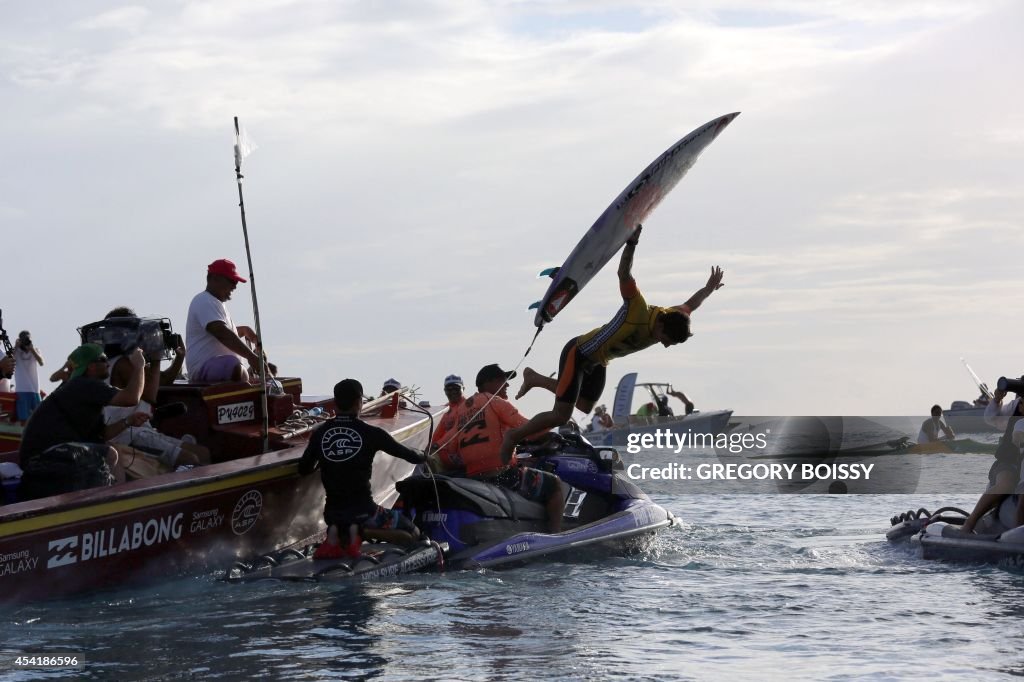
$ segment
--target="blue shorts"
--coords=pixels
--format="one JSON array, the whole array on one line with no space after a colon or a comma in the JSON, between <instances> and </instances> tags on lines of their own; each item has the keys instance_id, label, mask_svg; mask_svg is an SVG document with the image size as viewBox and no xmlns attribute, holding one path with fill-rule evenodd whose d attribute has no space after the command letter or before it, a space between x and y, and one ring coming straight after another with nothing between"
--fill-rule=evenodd
<instances>
[{"instance_id":1,"label":"blue shorts","mask_svg":"<svg viewBox=\"0 0 1024 682\"><path fill-rule=\"evenodd\" d=\"M18 421L27 421L33 412L41 404L41 399L38 392L16 392L16 416Z\"/></svg>"}]
</instances>

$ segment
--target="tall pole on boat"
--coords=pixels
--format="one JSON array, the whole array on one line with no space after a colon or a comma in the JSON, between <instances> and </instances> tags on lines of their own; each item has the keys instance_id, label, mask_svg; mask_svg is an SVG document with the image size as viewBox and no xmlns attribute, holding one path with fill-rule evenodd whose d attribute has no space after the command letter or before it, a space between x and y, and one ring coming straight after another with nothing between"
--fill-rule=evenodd
<instances>
[{"instance_id":1,"label":"tall pole on boat","mask_svg":"<svg viewBox=\"0 0 1024 682\"><path fill-rule=\"evenodd\" d=\"M236 179L238 189L240 213L249 272L249 278L252 300L255 329L257 340L257 354L260 359L259 368L261 392L262 420L261 434L262 438L262 452L269 452L269 424L266 367L266 363L263 359L263 350L261 326L256 288L256 283L254 274L246 219L242 186L244 177L241 172L241 161L251 150L247 140L243 141L237 115L234 119L235 139L234 152Z\"/></svg>"}]
</instances>

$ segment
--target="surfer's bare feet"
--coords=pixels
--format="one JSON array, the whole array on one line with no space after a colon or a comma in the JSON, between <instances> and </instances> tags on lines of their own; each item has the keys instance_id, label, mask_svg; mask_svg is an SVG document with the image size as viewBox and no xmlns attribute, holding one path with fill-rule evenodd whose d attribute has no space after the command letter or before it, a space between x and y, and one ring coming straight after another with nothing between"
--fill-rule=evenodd
<instances>
[{"instance_id":1,"label":"surfer's bare feet","mask_svg":"<svg viewBox=\"0 0 1024 682\"><path fill-rule=\"evenodd\" d=\"M541 376L530 367L526 367L523 372L523 382L519 390L515 395L515 399L520 399L533 388L538 386L538 380Z\"/></svg>"}]
</instances>

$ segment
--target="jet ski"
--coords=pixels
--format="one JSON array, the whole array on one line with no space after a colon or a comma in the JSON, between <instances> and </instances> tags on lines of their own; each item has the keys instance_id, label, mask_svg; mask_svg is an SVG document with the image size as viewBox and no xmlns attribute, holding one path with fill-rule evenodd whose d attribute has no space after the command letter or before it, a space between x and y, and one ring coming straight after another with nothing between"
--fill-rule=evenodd
<instances>
[{"instance_id":1,"label":"jet ski","mask_svg":"<svg viewBox=\"0 0 1024 682\"><path fill-rule=\"evenodd\" d=\"M969 563L979 563L1024 566L1024 526L1014 527L1017 504L1017 496L1009 496L995 509L980 519L973 533L963 533L960 528L968 516L968 512L954 507L944 507L933 513L925 509L912 510L893 516L890 521L892 526L885 536L892 543L909 542L919 548L920 555L925 559Z\"/></svg>"},{"instance_id":2,"label":"jet ski","mask_svg":"<svg viewBox=\"0 0 1024 682\"><path fill-rule=\"evenodd\" d=\"M297 582L318 582L363 581L383 579L443 566L444 547L431 540L422 540L404 545L394 543L369 541L363 543L359 556L328 559L315 559L316 542L299 548L290 547L254 557L246 561L237 561L223 574L223 580L234 583L274 580Z\"/></svg>"},{"instance_id":3,"label":"jet ski","mask_svg":"<svg viewBox=\"0 0 1024 682\"><path fill-rule=\"evenodd\" d=\"M546 532L546 516L544 507L513 492L483 481L439 475L411 477L395 484L399 494L398 506L413 519L425 536L449 547L446 557L448 565L457 568L491 567L512 563L524 563L539 557L570 553L577 557L583 549L602 555L641 551L650 544L656 531L678 522L671 512L656 504L624 475L624 466L615 448L594 448L577 430L564 429L543 445L520 449L520 464L558 474L567 492L562 519L563 531L553 534Z\"/></svg>"}]
</instances>

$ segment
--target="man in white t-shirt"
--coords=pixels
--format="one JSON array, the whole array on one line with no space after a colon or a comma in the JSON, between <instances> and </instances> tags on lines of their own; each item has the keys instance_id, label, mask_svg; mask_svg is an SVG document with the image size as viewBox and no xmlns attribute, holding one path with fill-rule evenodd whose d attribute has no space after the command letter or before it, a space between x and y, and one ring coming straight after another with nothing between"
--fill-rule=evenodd
<instances>
[{"instance_id":1,"label":"man in white t-shirt","mask_svg":"<svg viewBox=\"0 0 1024 682\"><path fill-rule=\"evenodd\" d=\"M26 330L20 332L19 336L14 345L15 368L14 373L14 386L16 394L16 416L19 423L24 424L39 405L41 401L37 368L45 363L39 351L33 344L30 332Z\"/></svg>"},{"instance_id":2,"label":"man in white t-shirt","mask_svg":"<svg viewBox=\"0 0 1024 682\"><path fill-rule=\"evenodd\" d=\"M189 306L186 327L186 362L190 381L198 383L212 383L224 381L249 381L249 373L243 361L258 373L260 358L242 339L257 343L257 337L254 331L246 326L235 326L224 304L238 285L247 281L239 275L233 262L226 259L219 259L208 265L207 284L206 289L194 297Z\"/></svg>"}]
</instances>

